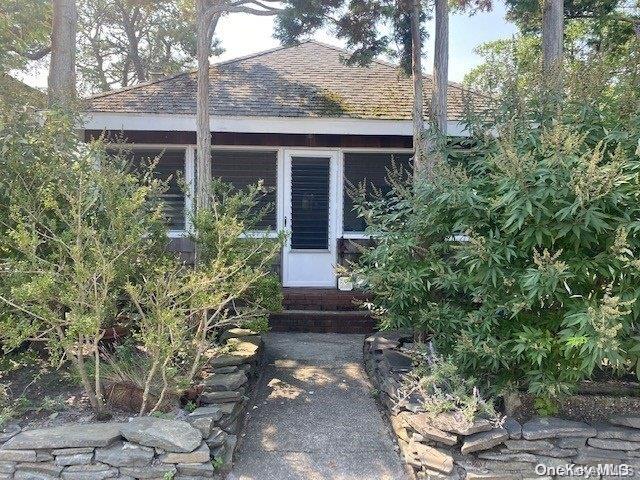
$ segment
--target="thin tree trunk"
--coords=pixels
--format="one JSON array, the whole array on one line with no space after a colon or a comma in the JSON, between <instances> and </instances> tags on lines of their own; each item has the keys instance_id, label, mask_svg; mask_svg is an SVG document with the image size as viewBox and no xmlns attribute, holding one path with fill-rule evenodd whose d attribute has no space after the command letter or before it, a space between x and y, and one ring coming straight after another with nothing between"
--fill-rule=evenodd
<instances>
[{"instance_id":1,"label":"thin tree trunk","mask_svg":"<svg viewBox=\"0 0 640 480\"><path fill-rule=\"evenodd\" d=\"M49 106L55 108L68 108L74 104L76 96L76 78L75 67L77 22L78 16L75 0L53 0L53 14L51 40L51 58L48 83Z\"/></svg>"},{"instance_id":2,"label":"thin tree trunk","mask_svg":"<svg viewBox=\"0 0 640 480\"><path fill-rule=\"evenodd\" d=\"M441 134L446 134L447 122L447 100L448 78L449 40L449 6L447 0L435 0L435 36L434 59L434 67L433 71L434 85L432 103L434 124Z\"/></svg>"},{"instance_id":3,"label":"thin tree trunk","mask_svg":"<svg viewBox=\"0 0 640 480\"><path fill-rule=\"evenodd\" d=\"M142 397L141 405L139 411L139 416L142 416L145 412L147 407L149 395L152 383L157 371L159 367L159 360L154 360L148 373L144 386Z\"/></svg>"},{"instance_id":4,"label":"thin tree trunk","mask_svg":"<svg viewBox=\"0 0 640 480\"><path fill-rule=\"evenodd\" d=\"M553 90L559 90L561 87L561 70L563 50L564 10L563 0L544 0L543 9L542 41L543 59L543 72L545 79L545 83Z\"/></svg>"},{"instance_id":5,"label":"thin tree trunk","mask_svg":"<svg viewBox=\"0 0 640 480\"><path fill-rule=\"evenodd\" d=\"M196 173L196 210L207 210L210 205L210 191L212 178L211 169L211 137L209 103L209 93L210 87L209 70L210 66L209 61L211 38L217 22L217 17L210 21L207 15L207 0L197 0L197 59L198 63L197 82L197 150Z\"/></svg>"},{"instance_id":6,"label":"thin tree trunk","mask_svg":"<svg viewBox=\"0 0 640 480\"><path fill-rule=\"evenodd\" d=\"M140 15L140 11L138 7L134 8L131 12L127 12L127 6L121 5L124 30L128 40L129 48L129 58L131 59L138 84L139 83L146 81L147 77L146 73L139 51L139 43L140 41L136 33L135 23Z\"/></svg>"},{"instance_id":7,"label":"thin tree trunk","mask_svg":"<svg viewBox=\"0 0 640 480\"><path fill-rule=\"evenodd\" d=\"M413 134L414 156L414 179L416 179L420 171L423 167L423 160L426 152L425 145L424 122L424 95L422 65L422 42L420 28L421 7L420 0L414 0L411 9L411 15L412 61L412 72L414 96L413 111Z\"/></svg>"}]
</instances>

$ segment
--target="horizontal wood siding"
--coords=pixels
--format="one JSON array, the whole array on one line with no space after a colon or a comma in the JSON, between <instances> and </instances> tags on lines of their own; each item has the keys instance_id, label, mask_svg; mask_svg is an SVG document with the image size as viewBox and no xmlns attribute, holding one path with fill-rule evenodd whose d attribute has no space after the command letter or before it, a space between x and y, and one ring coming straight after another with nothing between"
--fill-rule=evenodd
<instances>
[{"instance_id":1,"label":"horizontal wood siding","mask_svg":"<svg viewBox=\"0 0 640 480\"><path fill-rule=\"evenodd\" d=\"M212 145L261 146L314 147L353 148L412 148L412 137L395 135L374 136L370 135L330 135L296 134L251 133L219 132L212 134ZM133 143L180 144L196 145L196 132L142 131L115 131L85 130L85 137L87 141L102 137L111 142Z\"/></svg>"}]
</instances>

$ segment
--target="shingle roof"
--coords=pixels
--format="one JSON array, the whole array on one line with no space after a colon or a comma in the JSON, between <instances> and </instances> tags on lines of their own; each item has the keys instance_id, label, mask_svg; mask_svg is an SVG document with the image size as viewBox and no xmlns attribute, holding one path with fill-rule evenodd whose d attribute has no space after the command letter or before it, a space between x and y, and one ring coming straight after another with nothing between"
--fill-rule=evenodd
<instances>
[{"instance_id":1,"label":"shingle roof","mask_svg":"<svg viewBox=\"0 0 640 480\"><path fill-rule=\"evenodd\" d=\"M372 119L410 119L412 107L412 81L395 66L377 60L367 67L345 65L342 59L348 54L344 50L314 41L307 41L295 46L284 47L213 65L210 70L211 87L210 98L211 112L223 116L298 117L338 117ZM86 100L86 110L93 112L132 113L196 114L196 72L188 72L171 77L95 96ZM451 83L448 92L448 110L450 120L460 119L468 93L460 85ZM425 76L425 107L427 112L433 86L431 76Z\"/></svg>"}]
</instances>

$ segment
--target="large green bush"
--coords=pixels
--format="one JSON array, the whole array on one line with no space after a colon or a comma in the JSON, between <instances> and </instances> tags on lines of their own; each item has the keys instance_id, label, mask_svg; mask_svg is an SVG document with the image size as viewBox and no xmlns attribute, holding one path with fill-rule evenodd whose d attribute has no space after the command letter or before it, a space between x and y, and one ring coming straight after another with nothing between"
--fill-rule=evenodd
<instances>
[{"instance_id":1,"label":"large green bush","mask_svg":"<svg viewBox=\"0 0 640 480\"><path fill-rule=\"evenodd\" d=\"M195 264L187 264L166 252L166 227L161 198L167 184L154 178L153 164L133 169L124 157L109 156L101 143L84 144L74 132L72 118L46 114L43 124L21 112L0 113L0 254L0 340L5 351L31 341L44 341L54 363L71 362L96 413L104 412L109 393L126 391L125 396L140 395L139 414L163 409L188 388L216 349L220 330L231 325L264 324L269 311L280 308L282 293L270 267L281 248L283 237L246 236L262 213L255 210L263 188L259 185L239 191L217 181L212 191L212 209L196 213L192 238L199 252ZM102 338L119 317L127 318L131 339L128 349L118 349L105 357Z\"/></svg>"},{"instance_id":2,"label":"large green bush","mask_svg":"<svg viewBox=\"0 0 640 480\"><path fill-rule=\"evenodd\" d=\"M139 275L150 259L157 258L166 240L160 196L166 186L150 177L131 174L124 160L108 157L100 144L84 145L74 131L72 119L48 114L42 124L20 112L0 116L0 214L2 231L0 235L0 334L5 350L16 347L26 340L44 341L53 359L66 359L73 364L95 411L104 411L104 397L100 380L100 342L106 330L121 310L120 302L128 282ZM93 357L93 369L86 363Z\"/></svg>"},{"instance_id":3,"label":"large green bush","mask_svg":"<svg viewBox=\"0 0 640 480\"><path fill-rule=\"evenodd\" d=\"M639 367L640 337L638 318L640 311L640 163L638 145L640 118L637 111L617 116L611 109L617 100L620 82L606 90L590 93L604 103L583 103L587 97L569 94L561 111L550 120L531 109L531 115L502 115L471 126L475 135L464 154L451 155L451 162L439 166L434 179L418 181L415 187L393 178L393 192L372 202L359 197L360 213L368 219L368 231L378 239L374 247L365 251L353 272L373 295L372 308L386 328L405 326L433 335L435 346L461 369L489 383L494 392L523 387L544 400L563 395L601 367L625 373ZM630 90L627 99L635 100L638 95Z\"/></svg>"}]
</instances>

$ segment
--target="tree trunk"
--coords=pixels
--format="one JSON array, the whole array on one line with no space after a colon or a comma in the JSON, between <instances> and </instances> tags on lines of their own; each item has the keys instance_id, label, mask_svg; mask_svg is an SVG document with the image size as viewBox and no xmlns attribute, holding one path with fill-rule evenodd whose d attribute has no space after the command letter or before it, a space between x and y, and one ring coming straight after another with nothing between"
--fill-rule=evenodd
<instances>
[{"instance_id":1,"label":"tree trunk","mask_svg":"<svg viewBox=\"0 0 640 480\"><path fill-rule=\"evenodd\" d=\"M48 84L49 105L53 108L68 108L74 104L76 97L76 79L75 66L77 21L78 17L76 5L74 0L53 0L53 14L51 40L51 57Z\"/></svg>"},{"instance_id":2,"label":"tree trunk","mask_svg":"<svg viewBox=\"0 0 640 480\"><path fill-rule=\"evenodd\" d=\"M414 181L423 167L423 161L426 150L425 145L424 122L424 97L422 65L422 41L420 31L420 25L421 9L420 0L414 0L411 9L411 15L412 61L412 71L414 98L412 117L413 116L414 176Z\"/></svg>"},{"instance_id":3,"label":"tree trunk","mask_svg":"<svg viewBox=\"0 0 640 480\"><path fill-rule=\"evenodd\" d=\"M434 83L434 87L432 100L433 116L434 123L440 134L446 134L447 130L447 100L448 78L449 40L449 6L447 0L435 0L435 32L434 65L433 73Z\"/></svg>"},{"instance_id":4,"label":"tree trunk","mask_svg":"<svg viewBox=\"0 0 640 480\"><path fill-rule=\"evenodd\" d=\"M140 56L139 46L140 40L136 32L136 22L140 14L139 6L128 12L128 5L121 5L123 25L128 42L128 54L133 66L138 84L147 80L146 71Z\"/></svg>"},{"instance_id":5,"label":"tree trunk","mask_svg":"<svg viewBox=\"0 0 640 480\"><path fill-rule=\"evenodd\" d=\"M211 136L209 106L209 93L210 87L209 70L210 66L209 60L211 40L217 21L217 17L211 20L207 17L207 0L197 0L197 59L198 63L197 82L197 149L196 172L196 199L195 203L196 211L210 208L210 191L212 179L211 166Z\"/></svg>"},{"instance_id":6,"label":"tree trunk","mask_svg":"<svg viewBox=\"0 0 640 480\"><path fill-rule=\"evenodd\" d=\"M563 0L544 0L543 7L542 41L543 57L543 71L545 82L550 88L555 90L561 88L561 83L560 72L562 64L563 46L564 8Z\"/></svg>"}]
</instances>

